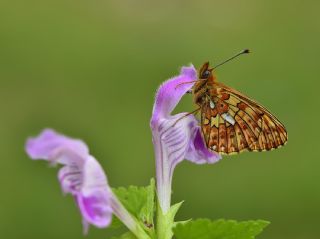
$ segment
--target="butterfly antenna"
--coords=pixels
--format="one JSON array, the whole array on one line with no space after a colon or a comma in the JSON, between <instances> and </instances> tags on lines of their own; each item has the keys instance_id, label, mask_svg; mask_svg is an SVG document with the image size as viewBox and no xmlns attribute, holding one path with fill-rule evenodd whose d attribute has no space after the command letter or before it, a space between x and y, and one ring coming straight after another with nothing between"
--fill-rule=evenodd
<instances>
[{"instance_id":1,"label":"butterfly antenna","mask_svg":"<svg viewBox=\"0 0 320 239\"><path fill-rule=\"evenodd\" d=\"M247 54L251 52L250 51L249 49L245 49L235 55L226 60L221 63L220 63L217 65L212 68L215 69L220 66L230 61L239 56L243 54Z\"/></svg>"}]
</instances>

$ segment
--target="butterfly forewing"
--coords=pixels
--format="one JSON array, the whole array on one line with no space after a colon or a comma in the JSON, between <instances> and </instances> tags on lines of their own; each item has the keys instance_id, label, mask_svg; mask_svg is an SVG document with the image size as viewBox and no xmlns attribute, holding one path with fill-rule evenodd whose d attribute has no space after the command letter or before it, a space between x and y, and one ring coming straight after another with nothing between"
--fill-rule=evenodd
<instances>
[{"instance_id":1,"label":"butterfly forewing","mask_svg":"<svg viewBox=\"0 0 320 239\"><path fill-rule=\"evenodd\" d=\"M241 152L246 150L251 151L261 151L275 149L285 144L287 140L287 133L283 124L264 107L241 93L220 83L214 82L201 104L201 126L204 139L208 148L216 152L224 154L229 154Z\"/></svg>"}]
</instances>

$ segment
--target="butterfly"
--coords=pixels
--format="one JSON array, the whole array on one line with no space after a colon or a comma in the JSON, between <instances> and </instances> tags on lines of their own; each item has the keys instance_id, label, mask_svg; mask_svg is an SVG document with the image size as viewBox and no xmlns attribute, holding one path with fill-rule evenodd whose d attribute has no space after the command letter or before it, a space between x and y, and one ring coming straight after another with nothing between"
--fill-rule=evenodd
<instances>
[{"instance_id":1,"label":"butterfly","mask_svg":"<svg viewBox=\"0 0 320 239\"><path fill-rule=\"evenodd\" d=\"M200 107L197 110L201 112L201 129L204 140L208 149L221 154L233 154L245 151L265 151L275 149L285 144L288 139L288 135L284 125L271 113L263 106L236 90L217 81L213 71L216 67L210 69L209 62L205 62L199 71L199 79L196 81L192 90L194 102ZM238 54L248 53L248 49Z\"/></svg>"}]
</instances>

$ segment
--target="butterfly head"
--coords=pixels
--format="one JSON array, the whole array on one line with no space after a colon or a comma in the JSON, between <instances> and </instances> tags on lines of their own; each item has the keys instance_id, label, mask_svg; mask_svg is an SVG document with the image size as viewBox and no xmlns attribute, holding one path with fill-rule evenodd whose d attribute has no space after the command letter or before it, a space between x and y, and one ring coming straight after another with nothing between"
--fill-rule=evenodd
<instances>
[{"instance_id":1,"label":"butterfly head","mask_svg":"<svg viewBox=\"0 0 320 239\"><path fill-rule=\"evenodd\" d=\"M210 62L206 62L206 64L205 62L201 68L200 67L199 74L199 79L215 80L214 79L215 77L213 72L213 68L210 68L209 63Z\"/></svg>"}]
</instances>

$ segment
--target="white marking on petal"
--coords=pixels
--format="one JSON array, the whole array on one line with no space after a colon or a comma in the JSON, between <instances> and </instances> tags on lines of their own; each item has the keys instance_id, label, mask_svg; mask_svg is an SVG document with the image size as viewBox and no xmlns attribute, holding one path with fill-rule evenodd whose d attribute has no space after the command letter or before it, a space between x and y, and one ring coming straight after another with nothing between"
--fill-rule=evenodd
<instances>
[{"instance_id":1,"label":"white marking on petal","mask_svg":"<svg viewBox=\"0 0 320 239\"><path fill-rule=\"evenodd\" d=\"M223 119L230 123L230 124L234 125L235 124L235 120L229 113L225 113L221 115Z\"/></svg>"},{"instance_id":2,"label":"white marking on petal","mask_svg":"<svg viewBox=\"0 0 320 239\"><path fill-rule=\"evenodd\" d=\"M214 109L215 108L215 104L211 99L210 101L210 108Z\"/></svg>"}]
</instances>

